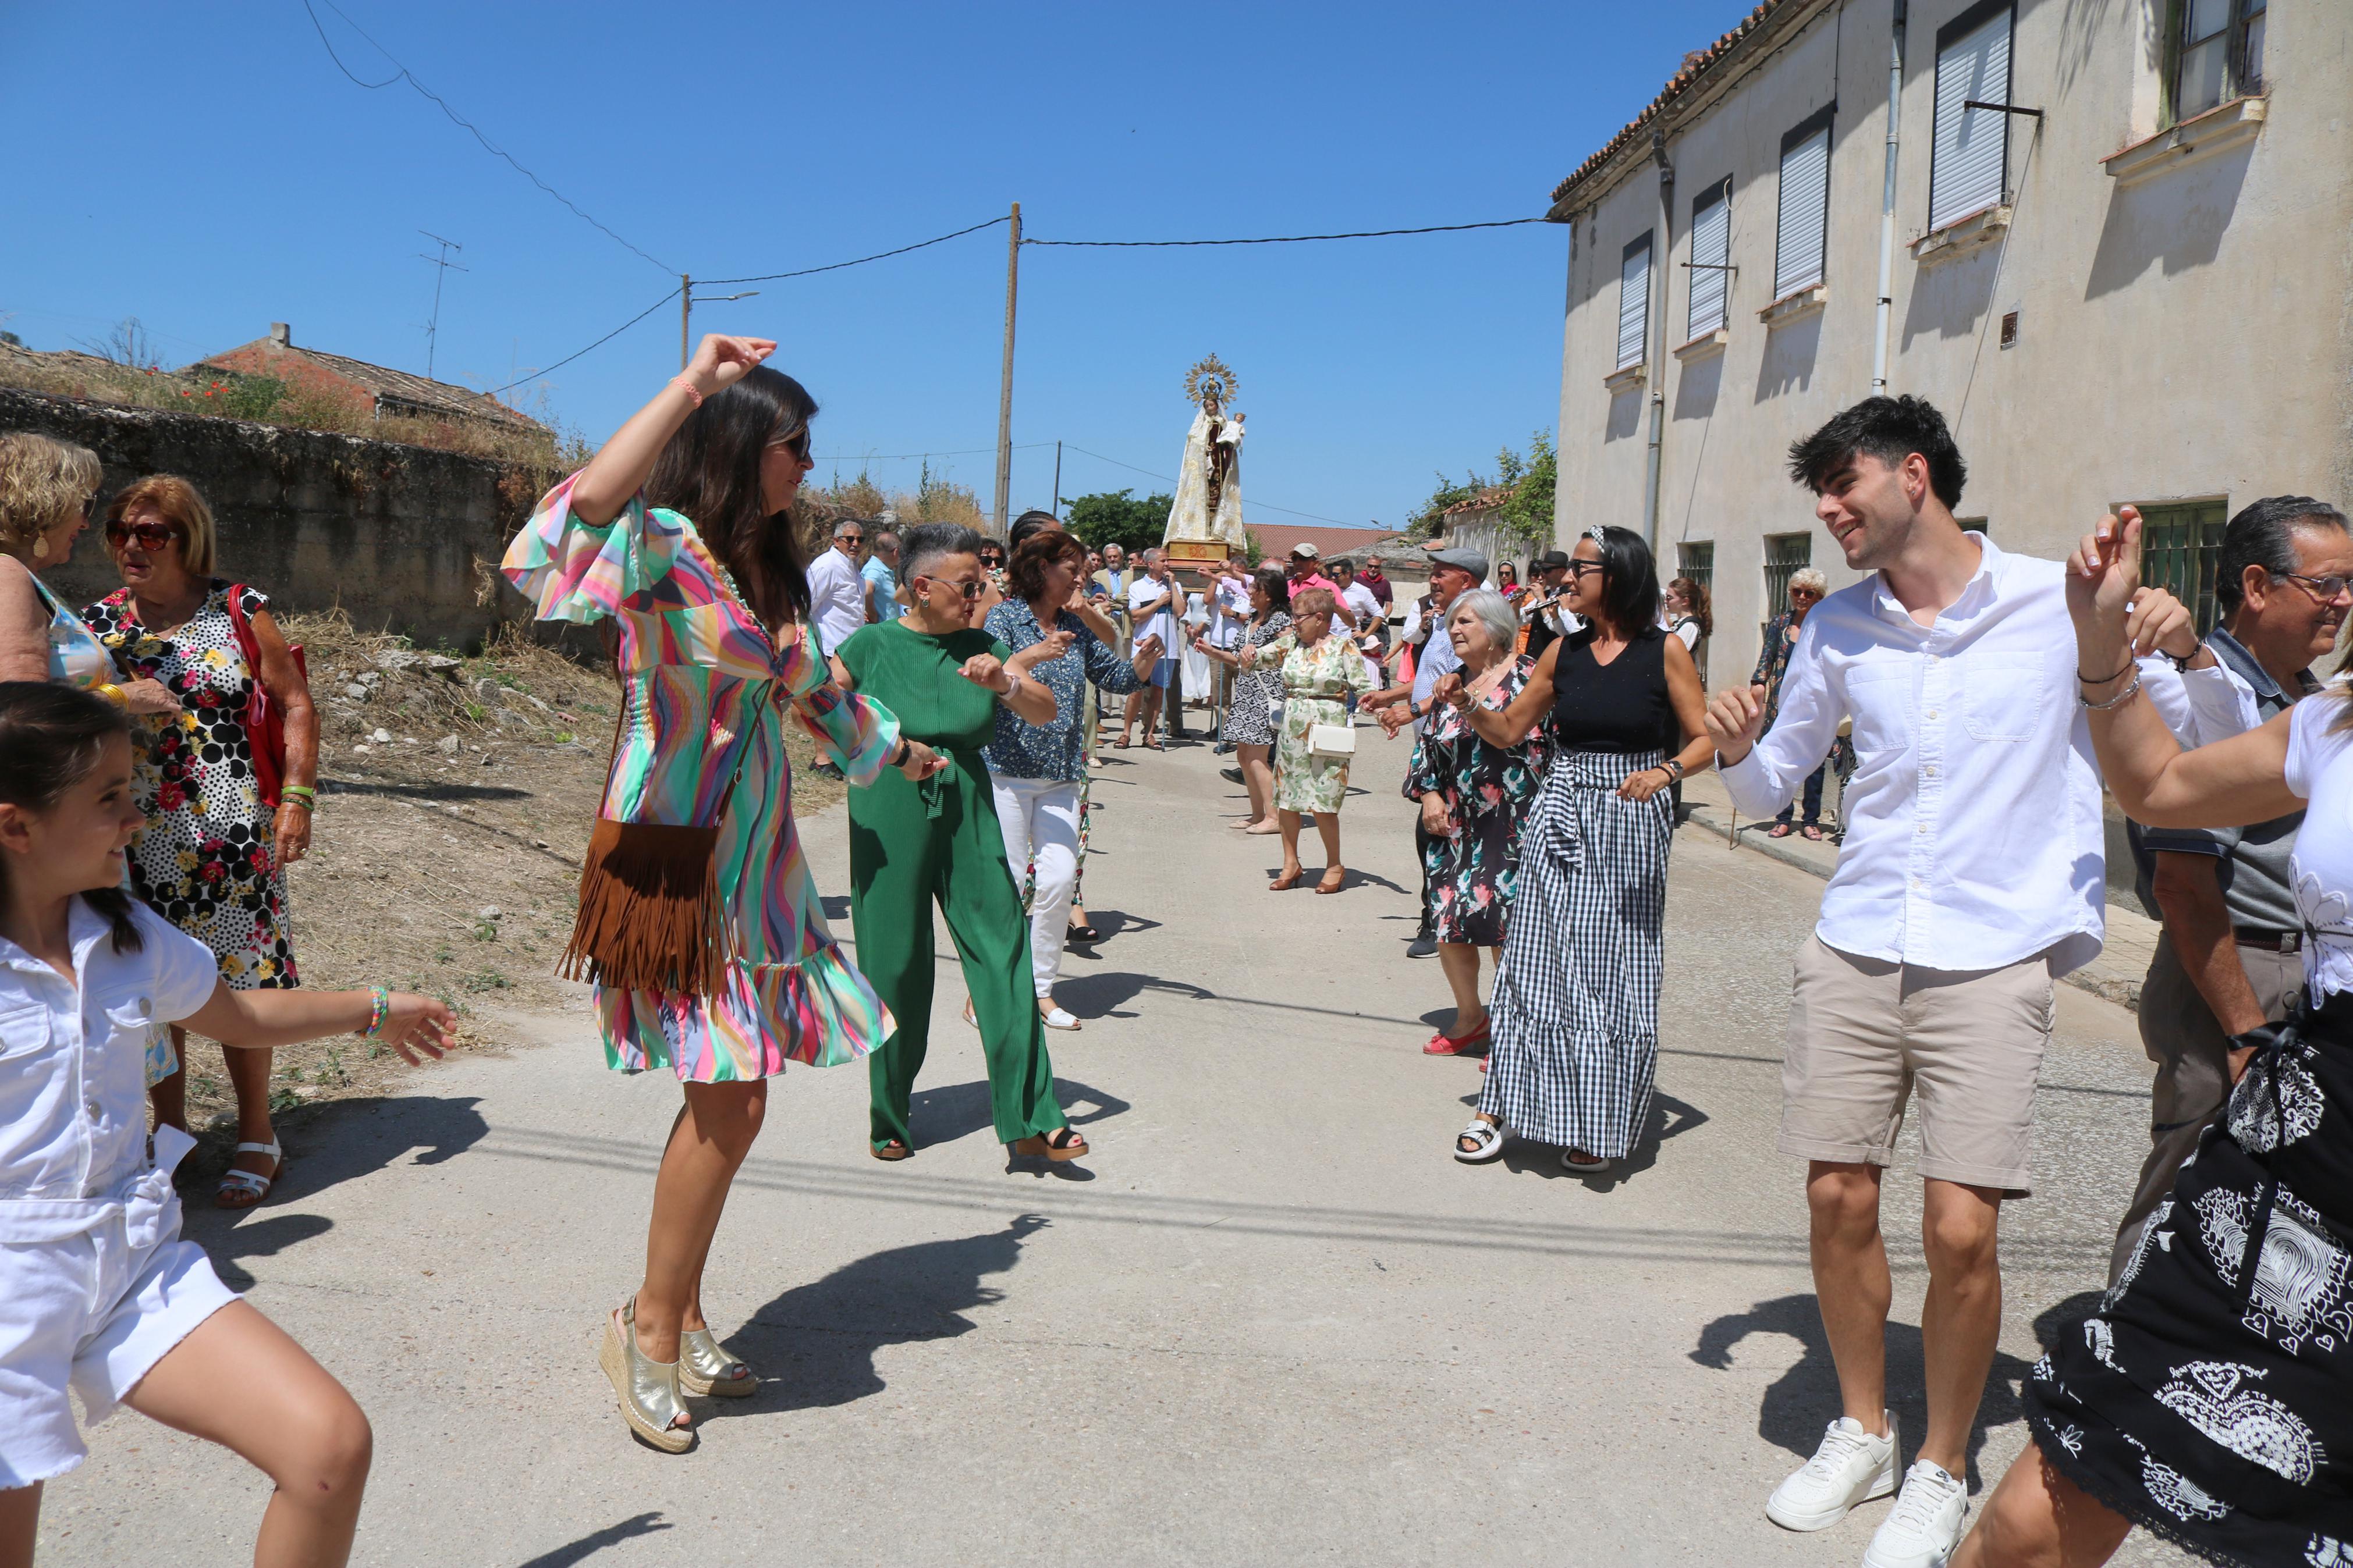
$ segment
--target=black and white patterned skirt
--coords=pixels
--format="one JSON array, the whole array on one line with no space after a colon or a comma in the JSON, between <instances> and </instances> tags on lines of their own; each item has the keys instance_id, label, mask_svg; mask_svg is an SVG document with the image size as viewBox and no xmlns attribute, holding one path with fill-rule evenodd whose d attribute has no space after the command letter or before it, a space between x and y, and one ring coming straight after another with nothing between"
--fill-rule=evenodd
<instances>
[{"instance_id":1,"label":"black and white patterned skirt","mask_svg":"<svg viewBox=\"0 0 2353 1568\"><path fill-rule=\"evenodd\" d=\"M2254 1058L2218 1122L2149 1221L2133 1259L2094 1312L2062 1328L2022 1390L2034 1441L2054 1467L2093 1496L2140 1525L2221 1564L2353 1565L2353 996L2339 994L2292 1022L2277 1045Z\"/></svg>"},{"instance_id":2,"label":"black and white patterned skirt","mask_svg":"<svg viewBox=\"0 0 2353 1568\"><path fill-rule=\"evenodd\" d=\"M1615 792L1630 773L1661 766L1660 752L1629 755L1571 752L1556 754L1523 827L1517 884L1491 1007L1492 1055L1478 1108L1522 1137L1610 1158L1624 1157L1639 1138L1651 1101L1662 972L1662 936L1671 830L1669 794L1663 789L1643 803L1620 798Z\"/></svg>"}]
</instances>

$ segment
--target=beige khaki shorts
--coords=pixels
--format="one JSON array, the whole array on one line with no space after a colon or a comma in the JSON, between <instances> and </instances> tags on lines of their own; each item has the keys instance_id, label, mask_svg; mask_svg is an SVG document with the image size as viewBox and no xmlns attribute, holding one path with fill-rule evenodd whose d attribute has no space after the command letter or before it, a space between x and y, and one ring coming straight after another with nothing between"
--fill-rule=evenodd
<instances>
[{"instance_id":1,"label":"beige khaki shorts","mask_svg":"<svg viewBox=\"0 0 2353 1568\"><path fill-rule=\"evenodd\" d=\"M1810 937L1797 956L1783 1077L1784 1100L1778 1150L1810 1161L1889 1165L1908 1100L1916 1089L1920 1116L1918 1174L2025 1196L2031 1189L2033 1113L2040 1068L2053 1024L2055 999L2048 957L2042 954L1995 970L1961 972L1933 970L1848 954Z\"/></svg>"}]
</instances>

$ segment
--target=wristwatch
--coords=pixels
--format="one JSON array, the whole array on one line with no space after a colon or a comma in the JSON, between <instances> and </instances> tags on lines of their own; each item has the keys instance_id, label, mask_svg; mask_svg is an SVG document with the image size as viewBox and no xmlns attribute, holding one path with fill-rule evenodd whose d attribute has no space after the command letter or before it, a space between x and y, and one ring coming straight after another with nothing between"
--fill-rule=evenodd
<instances>
[{"instance_id":1,"label":"wristwatch","mask_svg":"<svg viewBox=\"0 0 2353 1568\"><path fill-rule=\"evenodd\" d=\"M1687 776L1687 771L1678 759L1670 757L1662 763L1662 767L1670 773L1672 779L1676 782L1680 782Z\"/></svg>"}]
</instances>

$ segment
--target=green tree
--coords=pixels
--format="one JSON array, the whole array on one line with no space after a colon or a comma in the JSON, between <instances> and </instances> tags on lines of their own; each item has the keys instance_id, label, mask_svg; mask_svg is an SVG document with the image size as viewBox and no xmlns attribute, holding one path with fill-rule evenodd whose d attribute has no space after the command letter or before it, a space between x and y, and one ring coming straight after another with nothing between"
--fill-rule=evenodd
<instances>
[{"instance_id":1,"label":"green tree","mask_svg":"<svg viewBox=\"0 0 2353 1568\"><path fill-rule=\"evenodd\" d=\"M1129 489L1114 492L1099 492L1070 500L1065 521L1069 531L1094 549L1115 543L1131 552L1159 545L1165 533L1174 498L1160 492L1137 500Z\"/></svg>"},{"instance_id":2,"label":"green tree","mask_svg":"<svg viewBox=\"0 0 2353 1568\"><path fill-rule=\"evenodd\" d=\"M1502 509L1506 531L1535 551L1554 549L1557 454L1551 434L1540 429L1532 435L1530 448L1525 461L1506 448L1498 460L1514 471L1506 481L1514 486L1513 493Z\"/></svg>"}]
</instances>

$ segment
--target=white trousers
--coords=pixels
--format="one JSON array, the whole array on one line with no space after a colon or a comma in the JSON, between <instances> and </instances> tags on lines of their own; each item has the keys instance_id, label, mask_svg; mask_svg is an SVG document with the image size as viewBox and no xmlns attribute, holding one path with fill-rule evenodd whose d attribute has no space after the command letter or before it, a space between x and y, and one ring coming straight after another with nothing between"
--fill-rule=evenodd
<instances>
[{"instance_id":1,"label":"white trousers","mask_svg":"<svg viewBox=\"0 0 2353 1568\"><path fill-rule=\"evenodd\" d=\"M1077 880L1081 786L1076 783L1012 777L991 773L993 794L1009 869L1017 887L1034 875L1030 910L1032 965L1036 996L1051 996L1065 944L1069 914Z\"/></svg>"}]
</instances>

